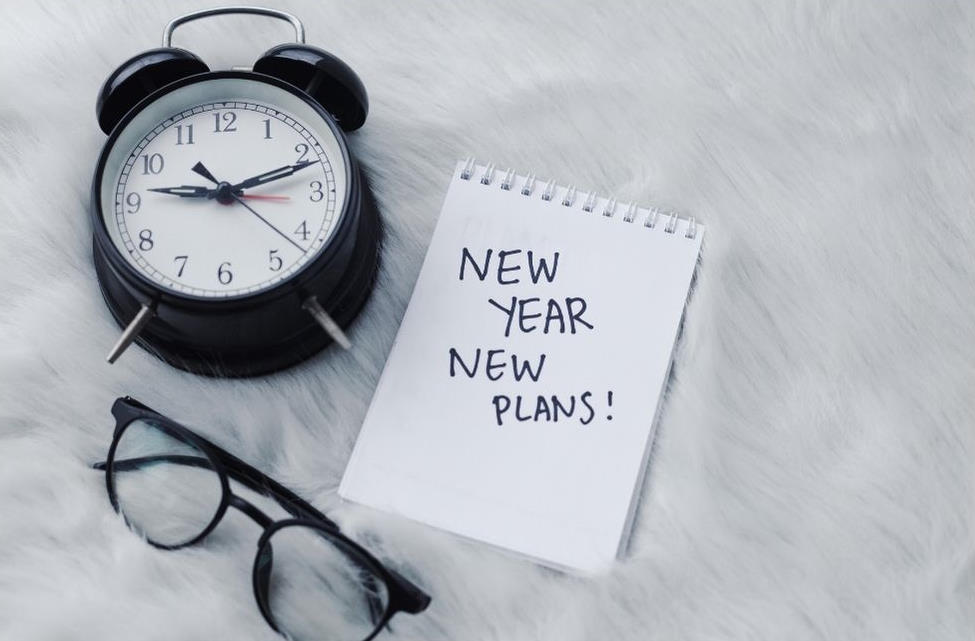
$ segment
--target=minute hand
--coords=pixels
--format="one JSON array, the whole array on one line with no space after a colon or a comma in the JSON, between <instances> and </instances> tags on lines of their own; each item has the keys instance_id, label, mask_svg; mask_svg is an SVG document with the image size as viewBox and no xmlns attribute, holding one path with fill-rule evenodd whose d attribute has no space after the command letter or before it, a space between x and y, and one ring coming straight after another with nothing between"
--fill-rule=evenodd
<instances>
[{"instance_id":1,"label":"minute hand","mask_svg":"<svg viewBox=\"0 0 975 641\"><path fill-rule=\"evenodd\" d=\"M213 190L202 186L191 186L183 185L178 187L149 188L148 191L185 197L205 198L210 196Z\"/></svg>"},{"instance_id":2,"label":"minute hand","mask_svg":"<svg viewBox=\"0 0 975 641\"><path fill-rule=\"evenodd\" d=\"M291 165L287 165L244 180L231 186L231 190L236 194L241 190L257 186L292 175L298 171L316 163L315 161L306 161Z\"/></svg>"}]
</instances>

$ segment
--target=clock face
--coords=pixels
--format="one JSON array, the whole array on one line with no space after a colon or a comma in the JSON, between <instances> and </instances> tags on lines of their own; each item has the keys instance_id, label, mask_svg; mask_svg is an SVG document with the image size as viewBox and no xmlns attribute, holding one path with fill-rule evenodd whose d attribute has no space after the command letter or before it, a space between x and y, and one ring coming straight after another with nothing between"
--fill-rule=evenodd
<instances>
[{"instance_id":1,"label":"clock face","mask_svg":"<svg viewBox=\"0 0 975 641\"><path fill-rule=\"evenodd\" d=\"M349 186L346 156L334 128L314 108L298 96L271 84L244 78L220 78L185 85L158 98L137 114L116 136L101 171L99 192L103 222L112 242L130 266L159 287L186 296L205 298L233 298L254 294L279 285L322 253L341 220Z\"/></svg>"}]
</instances>

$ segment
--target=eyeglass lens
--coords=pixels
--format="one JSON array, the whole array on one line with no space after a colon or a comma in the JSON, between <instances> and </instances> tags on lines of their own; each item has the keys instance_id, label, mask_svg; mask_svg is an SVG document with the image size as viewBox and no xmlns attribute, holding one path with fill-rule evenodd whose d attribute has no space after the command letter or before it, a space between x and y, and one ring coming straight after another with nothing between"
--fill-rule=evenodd
<instances>
[{"instance_id":1,"label":"eyeglass lens","mask_svg":"<svg viewBox=\"0 0 975 641\"><path fill-rule=\"evenodd\" d=\"M361 559L356 551L318 529L292 524L275 531L260 550L255 571L261 588L265 590L265 600L277 628L291 639L306 641L325 637L349 641L359 641L368 637L375 631L388 607L389 597L385 582Z\"/></svg>"},{"instance_id":2,"label":"eyeglass lens","mask_svg":"<svg viewBox=\"0 0 975 641\"><path fill-rule=\"evenodd\" d=\"M126 426L118 441L110 470L110 477L119 509L129 525L156 545L179 546L189 543L201 535L215 518L222 502L223 492L220 477L206 453L160 428L153 422L139 419Z\"/></svg>"}]
</instances>

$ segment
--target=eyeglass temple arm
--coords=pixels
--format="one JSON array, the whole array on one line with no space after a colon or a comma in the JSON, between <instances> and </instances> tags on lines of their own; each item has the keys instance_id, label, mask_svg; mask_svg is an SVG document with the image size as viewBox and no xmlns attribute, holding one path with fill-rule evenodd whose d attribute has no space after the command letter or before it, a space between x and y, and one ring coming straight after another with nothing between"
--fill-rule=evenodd
<instances>
[{"instance_id":1,"label":"eyeglass temple arm","mask_svg":"<svg viewBox=\"0 0 975 641\"><path fill-rule=\"evenodd\" d=\"M165 462L201 468L210 468L211 464L206 458L197 456L170 454L164 455L156 455L123 459L117 459L113 461L113 468L119 471L129 471L138 469L145 465L160 462ZM107 466L107 462L99 462L92 465L93 468L99 470L105 470Z\"/></svg>"},{"instance_id":2,"label":"eyeglass temple arm","mask_svg":"<svg viewBox=\"0 0 975 641\"><path fill-rule=\"evenodd\" d=\"M399 593L396 605L398 610L411 614L416 614L425 610L431 602L431 597L416 585L401 575L391 568L385 567L386 570L395 583Z\"/></svg>"}]
</instances>

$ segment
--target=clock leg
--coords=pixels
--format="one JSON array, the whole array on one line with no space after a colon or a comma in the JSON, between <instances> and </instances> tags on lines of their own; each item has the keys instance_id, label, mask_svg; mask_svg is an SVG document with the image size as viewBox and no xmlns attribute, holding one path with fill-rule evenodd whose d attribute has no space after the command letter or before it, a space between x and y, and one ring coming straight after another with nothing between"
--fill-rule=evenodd
<instances>
[{"instance_id":1,"label":"clock leg","mask_svg":"<svg viewBox=\"0 0 975 641\"><path fill-rule=\"evenodd\" d=\"M123 332L107 356L106 360L109 364L113 364L118 358L136 339L155 314L154 306L144 303L132 321L125 327Z\"/></svg>"},{"instance_id":2,"label":"clock leg","mask_svg":"<svg viewBox=\"0 0 975 641\"><path fill-rule=\"evenodd\" d=\"M316 321L332 339L344 349L349 350L352 346L351 342L337 322L326 312L319 302L316 296L311 296L302 303L302 308L309 312Z\"/></svg>"}]
</instances>

